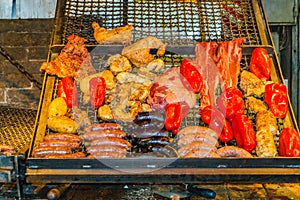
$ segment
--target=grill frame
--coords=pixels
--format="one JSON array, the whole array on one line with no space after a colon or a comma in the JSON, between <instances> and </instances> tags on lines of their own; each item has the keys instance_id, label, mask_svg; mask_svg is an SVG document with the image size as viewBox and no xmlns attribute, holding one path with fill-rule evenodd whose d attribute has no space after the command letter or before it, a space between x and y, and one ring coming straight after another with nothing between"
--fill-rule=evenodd
<instances>
[{"instance_id":1,"label":"grill frame","mask_svg":"<svg viewBox=\"0 0 300 200\"><path fill-rule=\"evenodd\" d=\"M224 182L229 181L258 182L267 182L271 180L274 182L298 182L300 177L294 175L300 174L300 167L298 158L229 158L215 159L211 158L207 159L178 159L174 162L174 158L164 158L164 160L170 161L170 164L162 167L159 165L160 159L137 159L133 158L119 159L107 159L113 163L112 166L108 166L96 159L43 159L30 157L32 151L35 145L41 142L47 130L46 126L47 112L48 106L55 94L55 89L57 81L57 77L45 74L44 81L38 113L33 137L27 160L26 181L32 183L38 183L42 182L46 183L71 182L77 183L104 182L116 183L123 182L136 183L136 181L148 183L155 182L165 183L200 182ZM243 46L243 53L249 56L253 48L261 46L268 49L273 58L272 74L276 74L271 79L277 82L283 82L283 77L276 54L273 48L273 44L267 24L267 20L263 11L263 6L261 1L249 0L253 6L255 19L258 29L258 33L260 40L260 44L250 46L246 45ZM49 61L56 57L64 45L63 34L63 12L66 1L59 1L57 6L56 21L48 57ZM194 50L193 47L195 41L189 40L192 43L169 45L166 49L170 52L175 52L180 55L192 55ZM108 46L101 46L99 53L110 54L120 51L123 46L115 45ZM290 105L288 117L286 123L298 129L291 105ZM122 172L121 167L130 165L135 167L131 170L150 170L149 173ZM99 46L88 42L89 51ZM140 38L133 36L133 41Z\"/></svg>"}]
</instances>

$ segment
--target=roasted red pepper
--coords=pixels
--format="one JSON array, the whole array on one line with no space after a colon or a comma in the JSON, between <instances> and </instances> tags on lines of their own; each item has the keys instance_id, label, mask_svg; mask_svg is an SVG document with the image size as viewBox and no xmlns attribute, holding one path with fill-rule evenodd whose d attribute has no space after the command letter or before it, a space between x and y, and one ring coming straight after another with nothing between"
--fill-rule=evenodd
<instances>
[{"instance_id":1,"label":"roasted red pepper","mask_svg":"<svg viewBox=\"0 0 300 200\"><path fill-rule=\"evenodd\" d=\"M270 58L266 49L262 48L255 48L252 53L251 59L250 62L250 71L256 75L259 78L263 80L268 80L270 79L271 71L271 62Z\"/></svg>"},{"instance_id":2,"label":"roasted red pepper","mask_svg":"<svg viewBox=\"0 0 300 200\"><path fill-rule=\"evenodd\" d=\"M72 77L64 77L58 84L57 88L59 97L63 97L65 100L68 108L72 108L74 106L78 106L78 94L77 89L73 81Z\"/></svg>"},{"instance_id":3,"label":"roasted red pepper","mask_svg":"<svg viewBox=\"0 0 300 200\"><path fill-rule=\"evenodd\" d=\"M217 101L217 104L220 110L225 116L229 121L232 121L236 114L243 114L245 109L245 107L244 102L242 97L242 93L239 89L235 88L226 88L224 92L220 95Z\"/></svg>"},{"instance_id":4,"label":"roasted red pepper","mask_svg":"<svg viewBox=\"0 0 300 200\"><path fill-rule=\"evenodd\" d=\"M90 79L89 83L90 99L91 105L93 109L96 109L100 107L100 106L104 104L105 97L106 93L106 83L104 78L102 77L93 77L95 78Z\"/></svg>"},{"instance_id":5,"label":"roasted red pepper","mask_svg":"<svg viewBox=\"0 0 300 200\"><path fill-rule=\"evenodd\" d=\"M165 110L166 114L165 121L164 125L167 130L171 131L175 134L177 133L180 127L182 120L182 108L180 103L171 103L166 105Z\"/></svg>"},{"instance_id":6,"label":"roasted red pepper","mask_svg":"<svg viewBox=\"0 0 300 200\"><path fill-rule=\"evenodd\" d=\"M246 115L242 114L237 114L234 118L232 122L232 126L233 134L237 144L239 147L244 149L251 153L255 148L256 146L256 137L252 122Z\"/></svg>"},{"instance_id":7,"label":"roasted red pepper","mask_svg":"<svg viewBox=\"0 0 300 200\"><path fill-rule=\"evenodd\" d=\"M265 87L265 101L268 105L270 110L274 115L275 117L280 118L284 118L286 115L288 111L288 102L287 89L285 85L284 84L276 83L270 83L272 84L267 84Z\"/></svg>"},{"instance_id":8,"label":"roasted red pepper","mask_svg":"<svg viewBox=\"0 0 300 200\"><path fill-rule=\"evenodd\" d=\"M285 128L280 132L279 139L279 154L280 156L293 157L299 157L300 155L300 137L298 132L293 128L287 127L289 128Z\"/></svg>"},{"instance_id":9,"label":"roasted red pepper","mask_svg":"<svg viewBox=\"0 0 300 200\"><path fill-rule=\"evenodd\" d=\"M181 63L180 68L180 72L182 76L183 76L185 80L182 80L183 83L187 89L192 89L194 93L199 93L203 87L203 80L201 75L197 68L196 64L191 60L187 58L185 58ZM187 80L188 84L186 82Z\"/></svg>"},{"instance_id":10,"label":"roasted red pepper","mask_svg":"<svg viewBox=\"0 0 300 200\"><path fill-rule=\"evenodd\" d=\"M233 138L233 134L232 129L229 122L225 119L224 115L218 110L215 108L211 106L208 106L206 107L200 111L201 119L205 124L209 125L209 127L218 133L220 141L223 142L228 142L232 140Z\"/></svg>"}]
</instances>

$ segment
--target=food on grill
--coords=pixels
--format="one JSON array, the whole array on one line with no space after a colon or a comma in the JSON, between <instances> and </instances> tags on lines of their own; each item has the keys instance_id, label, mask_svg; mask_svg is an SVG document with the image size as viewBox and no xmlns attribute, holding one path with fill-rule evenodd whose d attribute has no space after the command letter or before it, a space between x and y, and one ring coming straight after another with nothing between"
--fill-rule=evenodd
<instances>
[{"instance_id":1,"label":"food on grill","mask_svg":"<svg viewBox=\"0 0 300 200\"><path fill-rule=\"evenodd\" d=\"M75 77L76 80L79 81L86 76L87 76L96 72L92 65L90 55L84 43L86 40L80 37L75 35L68 36L68 42L62 50L57 58L53 61L49 62L45 62L41 65L40 70L44 70L49 74L56 75L59 77L63 77L68 76ZM79 71L80 68L80 73Z\"/></svg>"},{"instance_id":2,"label":"food on grill","mask_svg":"<svg viewBox=\"0 0 300 200\"><path fill-rule=\"evenodd\" d=\"M90 102L93 109L97 109L104 104L106 93L106 83L104 78L102 77L94 77L90 79L89 84Z\"/></svg>"},{"instance_id":3,"label":"food on grill","mask_svg":"<svg viewBox=\"0 0 300 200\"><path fill-rule=\"evenodd\" d=\"M107 61L106 65L108 65L111 72L115 75L121 72L125 72L128 71L128 72L132 71L132 65L128 59L126 57L119 54L115 54L115 55L109 57L108 61Z\"/></svg>"},{"instance_id":4,"label":"food on grill","mask_svg":"<svg viewBox=\"0 0 300 200\"><path fill-rule=\"evenodd\" d=\"M94 37L97 42L101 44L108 44L117 43L126 44L131 42L132 36L132 25L126 25L122 27L112 28L114 29L109 30L105 28L100 26L97 22L93 22L92 25L92 27L94 31Z\"/></svg>"},{"instance_id":5,"label":"food on grill","mask_svg":"<svg viewBox=\"0 0 300 200\"><path fill-rule=\"evenodd\" d=\"M96 123L98 124L93 124L85 128L84 131L85 132L99 131L104 130L122 130L122 126L120 124L114 123Z\"/></svg>"},{"instance_id":6,"label":"food on grill","mask_svg":"<svg viewBox=\"0 0 300 200\"><path fill-rule=\"evenodd\" d=\"M253 73L259 78L264 81L266 81L270 79L271 73L271 60L266 49L262 48L255 48L252 53L250 62L249 67L251 72Z\"/></svg>"},{"instance_id":7,"label":"food on grill","mask_svg":"<svg viewBox=\"0 0 300 200\"><path fill-rule=\"evenodd\" d=\"M68 108L66 102L62 97L60 97L53 99L50 103L48 109L48 117L55 116L63 116L67 114Z\"/></svg>"},{"instance_id":8,"label":"food on grill","mask_svg":"<svg viewBox=\"0 0 300 200\"><path fill-rule=\"evenodd\" d=\"M265 86L262 80L261 80L254 74L246 70L244 70L241 72L240 79L240 83L239 85L244 94L245 97L251 96L262 97L265 91Z\"/></svg>"},{"instance_id":9,"label":"food on grill","mask_svg":"<svg viewBox=\"0 0 300 200\"><path fill-rule=\"evenodd\" d=\"M130 150L132 145L126 140L122 138L114 137L105 137L95 140L91 141L90 146L95 146L110 145L114 145L124 147L128 150Z\"/></svg>"},{"instance_id":10,"label":"food on grill","mask_svg":"<svg viewBox=\"0 0 300 200\"><path fill-rule=\"evenodd\" d=\"M256 138L254 129L252 121L245 115L243 114L237 114L234 118L232 122L232 128L235 140L236 140L237 145L241 148L242 148L251 153L256 147Z\"/></svg>"},{"instance_id":11,"label":"food on grill","mask_svg":"<svg viewBox=\"0 0 300 200\"><path fill-rule=\"evenodd\" d=\"M11 155L15 154L15 148L12 146L4 144L0 144L0 155L10 156Z\"/></svg>"},{"instance_id":12,"label":"food on grill","mask_svg":"<svg viewBox=\"0 0 300 200\"><path fill-rule=\"evenodd\" d=\"M288 109L288 100L287 89L285 85L284 84L276 83L270 83L265 86L265 101L268 105L270 110L274 115L275 117L279 118L283 118L287 115Z\"/></svg>"},{"instance_id":13,"label":"food on grill","mask_svg":"<svg viewBox=\"0 0 300 200\"><path fill-rule=\"evenodd\" d=\"M278 128L277 129L276 119L273 114L270 111L266 110L262 110L264 111L259 111L256 115L256 140L257 144L256 149L256 153L258 157L274 157L278 155L277 150L274 138L277 132Z\"/></svg>"},{"instance_id":14,"label":"food on grill","mask_svg":"<svg viewBox=\"0 0 300 200\"><path fill-rule=\"evenodd\" d=\"M220 156L216 153L212 151L202 150L193 150L195 151L191 151L186 154L185 155L183 158L220 158Z\"/></svg>"},{"instance_id":15,"label":"food on grill","mask_svg":"<svg viewBox=\"0 0 300 200\"><path fill-rule=\"evenodd\" d=\"M239 89L235 88L227 87L220 95L217 100L217 104L220 110L225 116L227 120L232 121L236 114L244 114L245 107L244 102L242 95L242 93Z\"/></svg>"},{"instance_id":16,"label":"food on grill","mask_svg":"<svg viewBox=\"0 0 300 200\"><path fill-rule=\"evenodd\" d=\"M240 73L240 62L242 58L242 51L241 44L246 40L243 38L237 38L227 42L220 42L218 45L217 60L217 67L219 71L221 80L220 81L222 88L227 89L225 88L232 87L237 87L238 81L238 77Z\"/></svg>"},{"instance_id":17,"label":"food on grill","mask_svg":"<svg viewBox=\"0 0 300 200\"><path fill-rule=\"evenodd\" d=\"M83 137L85 141L92 141L98 139L100 139L106 137L114 137L123 138L127 135L126 134L124 131L120 130L106 129L108 130L97 130L89 132L84 132Z\"/></svg>"},{"instance_id":18,"label":"food on grill","mask_svg":"<svg viewBox=\"0 0 300 200\"><path fill-rule=\"evenodd\" d=\"M122 152L116 152L108 151L104 151L102 152L98 152L91 154L86 157L91 158L98 158L96 159L105 158L126 158L126 153Z\"/></svg>"},{"instance_id":19,"label":"food on grill","mask_svg":"<svg viewBox=\"0 0 300 200\"><path fill-rule=\"evenodd\" d=\"M196 62L199 68L199 71L203 79L203 85L204 83L203 89L201 93L201 106L202 108L208 106L214 105L216 98L215 94L213 93L216 91L219 84L219 71L216 64L217 62L216 52L218 45L216 42L198 42L196 45L195 50Z\"/></svg>"},{"instance_id":20,"label":"food on grill","mask_svg":"<svg viewBox=\"0 0 300 200\"><path fill-rule=\"evenodd\" d=\"M249 158L253 157L250 153L242 148L241 148L234 146L225 146L223 147L222 147L216 150L216 153L221 157L236 157L245 158Z\"/></svg>"},{"instance_id":21,"label":"food on grill","mask_svg":"<svg viewBox=\"0 0 300 200\"><path fill-rule=\"evenodd\" d=\"M177 137L180 139L181 138L191 134L193 135L199 133L207 134L208 135L216 139L218 139L218 134L213 130L209 128L202 126L187 126L182 129L180 129L176 136Z\"/></svg>"},{"instance_id":22,"label":"food on grill","mask_svg":"<svg viewBox=\"0 0 300 200\"><path fill-rule=\"evenodd\" d=\"M92 123L88 115L87 111L82 110L77 107L73 107L72 110L72 112L74 119L75 122L79 128L79 129L83 129L88 126Z\"/></svg>"},{"instance_id":23,"label":"food on grill","mask_svg":"<svg viewBox=\"0 0 300 200\"><path fill-rule=\"evenodd\" d=\"M82 158L86 157L85 153L81 152L74 152L76 153L66 154L60 154L50 155L52 154L44 156L44 158L53 158L51 159L55 158L53 159L59 158L63 159L78 158Z\"/></svg>"},{"instance_id":24,"label":"food on grill","mask_svg":"<svg viewBox=\"0 0 300 200\"><path fill-rule=\"evenodd\" d=\"M186 89L186 88L183 84L180 77L180 73L178 68L172 67L174 68L167 69L162 75L155 78L154 82L150 90L150 94L148 98L147 99L147 103L154 109L160 110L164 110L166 105L172 103L185 103L190 107L188 108L193 108L196 104L196 98L194 93L190 90Z\"/></svg>"},{"instance_id":25,"label":"food on grill","mask_svg":"<svg viewBox=\"0 0 300 200\"><path fill-rule=\"evenodd\" d=\"M263 101L251 96L250 96L245 99L245 107L251 112L256 113L260 111L267 110L268 108L267 106Z\"/></svg>"},{"instance_id":26,"label":"food on grill","mask_svg":"<svg viewBox=\"0 0 300 200\"><path fill-rule=\"evenodd\" d=\"M133 82L140 84L143 84L145 86L149 86L153 83L152 82L148 77L142 77L138 75L132 73L126 72L123 72L119 73L116 77L117 82L120 84L128 83Z\"/></svg>"},{"instance_id":27,"label":"food on grill","mask_svg":"<svg viewBox=\"0 0 300 200\"><path fill-rule=\"evenodd\" d=\"M205 133L197 132L199 133L189 134L185 135L184 137L180 137L177 142L178 147L181 147L189 143L195 142L197 141L206 143L217 147L219 144L217 139Z\"/></svg>"},{"instance_id":28,"label":"food on grill","mask_svg":"<svg viewBox=\"0 0 300 200\"><path fill-rule=\"evenodd\" d=\"M68 76L67 76L63 78L62 79L58 84L57 87L58 92L58 97L62 97L65 100L68 107L68 108L72 108L74 106L78 106L78 94L77 89L73 81L72 77Z\"/></svg>"},{"instance_id":29,"label":"food on grill","mask_svg":"<svg viewBox=\"0 0 300 200\"><path fill-rule=\"evenodd\" d=\"M293 157L300 157L300 138L299 134L294 128L288 127L286 128L285 128L280 132L279 139L279 154L280 156Z\"/></svg>"},{"instance_id":30,"label":"food on grill","mask_svg":"<svg viewBox=\"0 0 300 200\"><path fill-rule=\"evenodd\" d=\"M216 149L218 145L218 135L216 132L209 128L201 126L187 126L184 128L179 130L177 137L175 141L178 147L178 153L181 157L186 158L191 158L212 157L216 157L214 156L220 157L214 154L213 152L217 150Z\"/></svg>"},{"instance_id":31,"label":"food on grill","mask_svg":"<svg viewBox=\"0 0 300 200\"><path fill-rule=\"evenodd\" d=\"M148 71L156 72L160 72L164 69L165 65L164 61L162 59L158 58L156 59L155 59L149 63L147 64L146 69L150 70Z\"/></svg>"},{"instance_id":32,"label":"food on grill","mask_svg":"<svg viewBox=\"0 0 300 200\"><path fill-rule=\"evenodd\" d=\"M32 152L32 156L35 157L43 157L51 155L58 155L67 154L71 154L72 152L71 148L67 147L55 146L51 146L49 147L42 147L34 148Z\"/></svg>"},{"instance_id":33,"label":"food on grill","mask_svg":"<svg viewBox=\"0 0 300 200\"><path fill-rule=\"evenodd\" d=\"M47 127L53 131L55 132L70 133L77 133L78 127L79 129L78 125L74 120L66 116L50 116L47 120Z\"/></svg>"},{"instance_id":34,"label":"food on grill","mask_svg":"<svg viewBox=\"0 0 300 200\"><path fill-rule=\"evenodd\" d=\"M181 104L179 103L170 103L166 105L165 110L166 115L165 120L164 126L167 130L172 131L173 134L176 134L178 131L181 125L182 119L183 119L182 112Z\"/></svg>"},{"instance_id":35,"label":"food on grill","mask_svg":"<svg viewBox=\"0 0 300 200\"><path fill-rule=\"evenodd\" d=\"M128 58L131 62L131 63L137 67L146 67L150 62L154 60L154 56L150 52L151 49L157 49L157 51L156 55L158 56L162 56L165 54L165 50L167 45L165 44L160 40L155 37L151 36L148 36L128 46L124 47L122 51L122 55Z\"/></svg>"},{"instance_id":36,"label":"food on grill","mask_svg":"<svg viewBox=\"0 0 300 200\"><path fill-rule=\"evenodd\" d=\"M127 149L128 148L118 145L117 143L115 144L103 144L92 146L87 147L86 151L88 152L86 153L92 154L102 152L112 152L125 153L126 155Z\"/></svg>"},{"instance_id":37,"label":"food on grill","mask_svg":"<svg viewBox=\"0 0 300 200\"><path fill-rule=\"evenodd\" d=\"M97 117L101 119L101 120L108 121L113 120L113 116L112 111L110 107L108 105L104 104L103 106L99 107L97 113Z\"/></svg>"},{"instance_id":38,"label":"food on grill","mask_svg":"<svg viewBox=\"0 0 300 200\"><path fill-rule=\"evenodd\" d=\"M210 106L206 106L206 107L200 110L199 108L199 113L201 116L201 120L206 124L213 130L217 133L221 142L228 142L232 140L233 138L233 134L232 129L230 124L225 118L222 112L220 112L217 108Z\"/></svg>"},{"instance_id":39,"label":"food on grill","mask_svg":"<svg viewBox=\"0 0 300 200\"><path fill-rule=\"evenodd\" d=\"M72 150L79 148L80 143L76 142L73 142L65 140L46 140L48 141L44 141L40 143L39 142L38 148L45 147L67 147L71 149Z\"/></svg>"},{"instance_id":40,"label":"food on grill","mask_svg":"<svg viewBox=\"0 0 300 200\"><path fill-rule=\"evenodd\" d=\"M211 144L200 141L194 141L192 142L187 144L183 146L178 149L178 153L181 157L185 157L189 152L199 150L210 152L212 151L216 151L216 146L212 145Z\"/></svg>"},{"instance_id":41,"label":"food on grill","mask_svg":"<svg viewBox=\"0 0 300 200\"><path fill-rule=\"evenodd\" d=\"M119 81L116 87L115 92L111 95L113 95L113 99L112 101L109 105L112 111L112 112L114 119L122 121L127 122L131 121L135 119L138 113L142 111L142 102L144 102L150 92L150 88L141 83L140 83L133 81L129 81L131 82L126 82L119 84Z\"/></svg>"},{"instance_id":42,"label":"food on grill","mask_svg":"<svg viewBox=\"0 0 300 200\"><path fill-rule=\"evenodd\" d=\"M78 135L67 133L50 133L52 134L48 134L44 137L43 141L47 141L60 140L72 142L81 143L81 139Z\"/></svg>"},{"instance_id":43,"label":"food on grill","mask_svg":"<svg viewBox=\"0 0 300 200\"><path fill-rule=\"evenodd\" d=\"M180 78L184 78L187 80L188 85L186 85L187 90L188 89L192 89L194 93L200 93L203 87L203 82L202 77L197 68L198 68L195 63L191 60L187 58L186 58L181 62L180 67L180 73L183 77ZM183 83L187 82L183 80L182 79Z\"/></svg>"}]
</instances>

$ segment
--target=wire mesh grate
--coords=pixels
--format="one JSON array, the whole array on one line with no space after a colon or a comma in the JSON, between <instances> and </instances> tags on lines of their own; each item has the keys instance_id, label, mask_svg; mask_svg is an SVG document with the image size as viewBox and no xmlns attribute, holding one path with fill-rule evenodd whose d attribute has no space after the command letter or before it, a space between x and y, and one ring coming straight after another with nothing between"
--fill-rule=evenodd
<instances>
[{"instance_id":1,"label":"wire mesh grate","mask_svg":"<svg viewBox=\"0 0 300 200\"><path fill-rule=\"evenodd\" d=\"M156 37L171 45L180 45L193 44L197 41L226 41L241 37L247 38L245 44L250 45L261 45L261 41L253 7L251 0L202 1L204 0L184 2L173 0L156 1L150 0L100 0L96 1L90 0L66 0L65 6L58 9L63 9L62 25L56 28L62 28L62 43L65 44L69 35L76 34L88 40L87 44L97 44L93 37L93 31L91 27L92 22L96 21L103 27L109 29L122 26L129 24L133 25L133 41L136 41L147 36L151 35Z\"/></svg>"}]
</instances>

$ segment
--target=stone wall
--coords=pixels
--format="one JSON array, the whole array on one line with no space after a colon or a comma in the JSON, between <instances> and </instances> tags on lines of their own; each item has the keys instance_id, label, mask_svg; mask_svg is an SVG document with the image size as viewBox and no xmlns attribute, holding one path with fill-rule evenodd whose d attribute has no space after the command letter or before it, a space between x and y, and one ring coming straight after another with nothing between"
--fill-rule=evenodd
<instances>
[{"instance_id":1,"label":"stone wall","mask_svg":"<svg viewBox=\"0 0 300 200\"><path fill-rule=\"evenodd\" d=\"M39 69L41 63L47 60L48 50L49 47L54 20L52 19L18 19L12 20L0 19L0 46L18 62L37 80L42 83L43 81L43 74ZM41 91L32 82L4 57L0 53L0 105L5 106L28 108L33 109L37 109Z\"/></svg>"}]
</instances>

